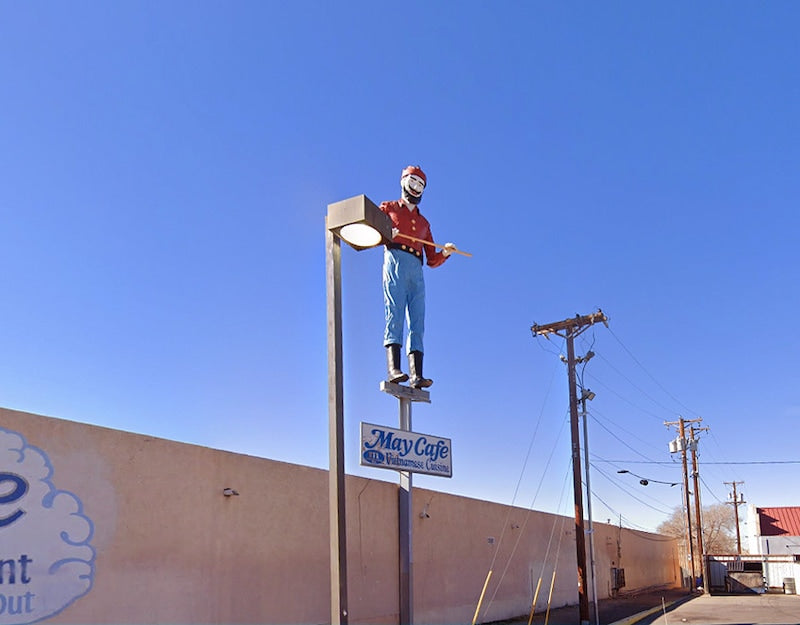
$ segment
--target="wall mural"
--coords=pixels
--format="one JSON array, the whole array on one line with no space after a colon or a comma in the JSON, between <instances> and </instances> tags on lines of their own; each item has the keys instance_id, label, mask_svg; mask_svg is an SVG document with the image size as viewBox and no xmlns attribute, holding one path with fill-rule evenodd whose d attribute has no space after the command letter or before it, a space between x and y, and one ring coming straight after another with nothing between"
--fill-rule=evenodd
<instances>
[{"instance_id":1,"label":"wall mural","mask_svg":"<svg viewBox=\"0 0 800 625\"><path fill-rule=\"evenodd\" d=\"M22 625L48 618L58 613L90 591L93 584L95 551L91 544L94 529L92 521L84 514L82 502L72 493L57 489L52 481L54 470L47 455L43 450L29 445L21 434L0 427L0 625Z\"/></svg>"}]
</instances>

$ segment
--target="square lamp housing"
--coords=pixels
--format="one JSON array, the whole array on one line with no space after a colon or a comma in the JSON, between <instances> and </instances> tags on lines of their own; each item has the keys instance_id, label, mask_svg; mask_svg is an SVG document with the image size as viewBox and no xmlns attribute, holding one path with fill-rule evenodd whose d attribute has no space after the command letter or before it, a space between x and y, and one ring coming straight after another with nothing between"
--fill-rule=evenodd
<instances>
[{"instance_id":1,"label":"square lamp housing","mask_svg":"<svg viewBox=\"0 0 800 625\"><path fill-rule=\"evenodd\" d=\"M360 251L391 241L392 222L389 216L384 213L368 198L364 194L336 202L328 205L327 222L327 228L355 249Z\"/></svg>"}]
</instances>

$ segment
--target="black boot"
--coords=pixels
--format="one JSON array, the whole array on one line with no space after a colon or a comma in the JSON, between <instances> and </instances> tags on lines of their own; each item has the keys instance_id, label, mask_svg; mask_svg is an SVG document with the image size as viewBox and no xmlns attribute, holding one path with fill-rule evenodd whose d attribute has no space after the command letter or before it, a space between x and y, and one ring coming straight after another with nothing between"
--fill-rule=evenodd
<instances>
[{"instance_id":1,"label":"black boot","mask_svg":"<svg viewBox=\"0 0 800 625\"><path fill-rule=\"evenodd\" d=\"M400 366L400 350L401 346L398 344L391 344L386 346L387 359L388 381L394 383L399 383L407 381L409 379L407 374L403 373Z\"/></svg>"},{"instance_id":2,"label":"black boot","mask_svg":"<svg viewBox=\"0 0 800 625\"><path fill-rule=\"evenodd\" d=\"M413 351L409 353L409 366L411 377L409 384L411 387L419 389L430 387L433 383L432 379L423 378L423 352L419 351Z\"/></svg>"}]
</instances>

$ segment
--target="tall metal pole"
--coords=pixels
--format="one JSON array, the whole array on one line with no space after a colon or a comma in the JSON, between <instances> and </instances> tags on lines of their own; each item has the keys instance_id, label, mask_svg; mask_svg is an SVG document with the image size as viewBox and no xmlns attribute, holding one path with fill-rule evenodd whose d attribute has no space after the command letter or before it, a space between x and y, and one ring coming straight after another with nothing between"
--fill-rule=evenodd
<instances>
[{"instance_id":1,"label":"tall metal pole","mask_svg":"<svg viewBox=\"0 0 800 625\"><path fill-rule=\"evenodd\" d=\"M344 432L342 328L341 261L341 241L326 227L326 274L328 349L329 457L329 508L331 625L346 625L348 621L347 594L347 566Z\"/></svg>"},{"instance_id":2,"label":"tall metal pole","mask_svg":"<svg viewBox=\"0 0 800 625\"><path fill-rule=\"evenodd\" d=\"M413 473L408 471L399 471L398 507L399 523L399 590L400 624L405 625L413 625L414 619L413 603L414 599L413 590L414 565L413 560L413 515L412 511L413 495ZM396 397L399 402L399 428L404 431L412 432L412 401L430 403L430 392L382 380L380 390Z\"/></svg>"},{"instance_id":3,"label":"tall metal pole","mask_svg":"<svg viewBox=\"0 0 800 625\"><path fill-rule=\"evenodd\" d=\"M405 625L413 625L413 546L412 530L413 526L412 511L412 500L413 474L409 471L399 471L399 542L400 552L399 556L400 564L400 624ZM411 406L411 400L402 396L399 400L399 425L401 430L412 431Z\"/></svg>"},{"instance_id":4,"label":"tall metal pole","mask_svg":"<svg viewBox=\"0 0 800 625\"><path fill-rule=\"evenodd\" d=\"M574 339L571 332L567 337L567 356L569 391L570 407L570 418L572 450L574 506L576 549L578 577L579 611L581 624L589 624L589 612L587 591L586 558L581 476L580 440L577 402L574 345Z\"/></svg>"},{"instance_id":5,"label":"tall metal pole","mask_svg":"<svg viewBox=\"0 0 800 625\"><path fill-rule=\"evenodd\" d=\"M599 612L594 550L594 538L590 476L589 452L588 431L586 404L587 398L583 395L581 399L582 404L584 455L587 508L589 543L589 561L592 586L592 594L595 620L595 624L599 625Z\"/></svg>"},{"instance_id":6,"label":"tall metal pole","mask_svg":"<svg viewBox=\"0 0 800 625\"><path fill-rule=\"evenodd\" d=\"M363 194L328 205L328 212L325 219L326 243L326 279L328 374L329 452L329 513L331 625L348 624L347 588L347 539L345 477L343 374L342 317L341 240L345 241L356 250L369 249L391 238L391 219ZM361 225L355 230L346 226Z\"/></svg>"}]
</instances>

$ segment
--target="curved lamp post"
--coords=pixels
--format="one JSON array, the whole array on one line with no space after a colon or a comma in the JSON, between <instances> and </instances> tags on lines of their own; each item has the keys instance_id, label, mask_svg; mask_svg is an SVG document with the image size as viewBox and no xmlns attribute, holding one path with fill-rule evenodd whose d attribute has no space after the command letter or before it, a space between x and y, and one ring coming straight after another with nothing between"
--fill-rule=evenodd
<instances>
[{"instance_id":1,"label":"curved lamp post","mask_svg":"<svg viewBox=\"0 0 800 625\"><path fill-rule=\"evenodd\" d=\"M345 469L343 387L341 268L341 239L358 251L377 246L391 239L392 222L365 194L328 205L326 220L326 284L327 306L328 363L329 444L329 482L331 625L347 624L348 620L347 591Z\"/></svg>"}]
</instances>

